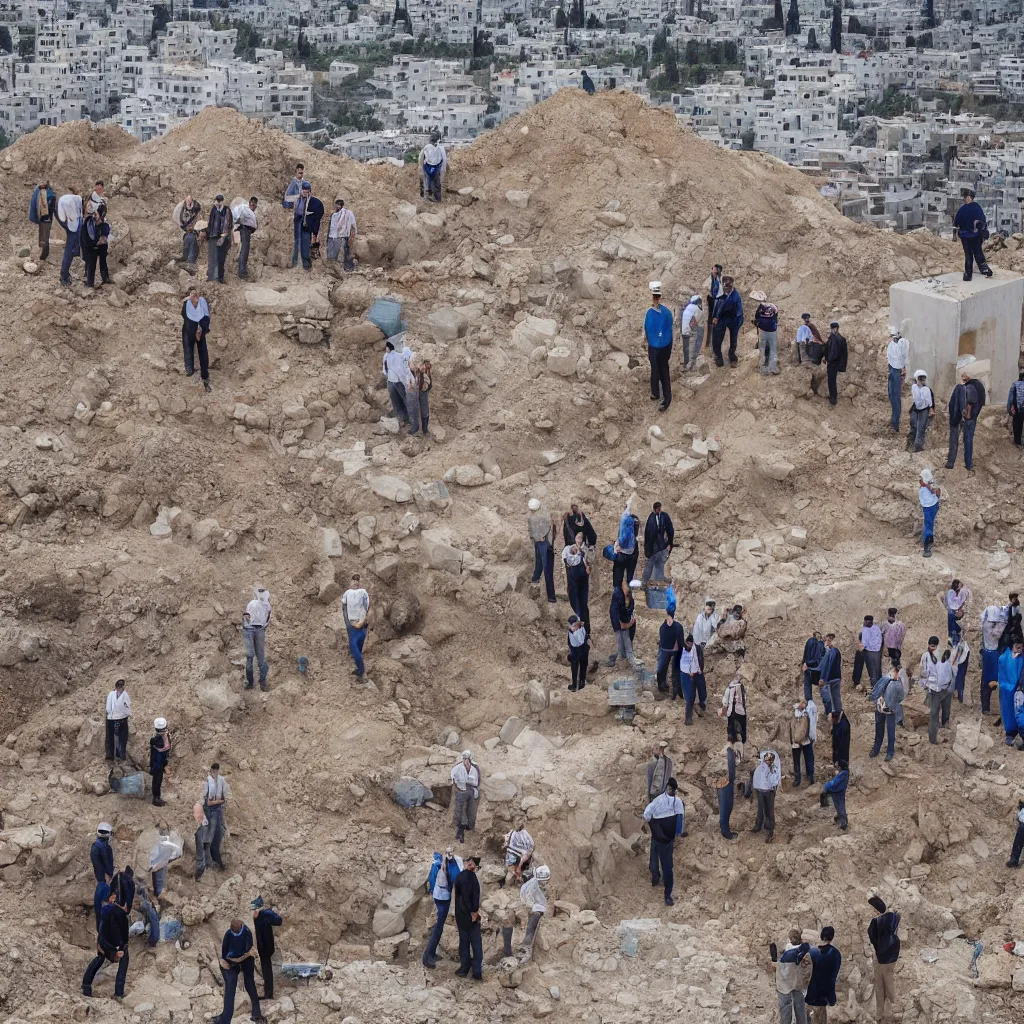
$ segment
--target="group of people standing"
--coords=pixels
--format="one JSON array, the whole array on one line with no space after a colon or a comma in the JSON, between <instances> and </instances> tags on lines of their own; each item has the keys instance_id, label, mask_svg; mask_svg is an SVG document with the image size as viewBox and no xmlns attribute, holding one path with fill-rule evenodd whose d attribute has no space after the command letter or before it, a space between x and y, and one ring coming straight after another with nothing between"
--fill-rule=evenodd
<instances>
[{"instance_id":1,"label":"group of people standing","mask_svg":"<svg viewBox=\"0 0 1024 1024\"><path fill-rule=\"evenodd\" d=\"M65 194L58 199L48 180L44 179L34 189L30 200L28 220L37 226L40 262L48 259L52 226L55 219L65 232L65 245L60 271L60 283L68 288L72 285L71 272L74 259L81 255L85 266L85 285L90 288L98 288L111 283L107 258L112 231L107 221L107 202L104 182L98 179L91 189ZM95 277L97 268L100 272L100 283L96 283Z\"/></svg>"}]
</instances>

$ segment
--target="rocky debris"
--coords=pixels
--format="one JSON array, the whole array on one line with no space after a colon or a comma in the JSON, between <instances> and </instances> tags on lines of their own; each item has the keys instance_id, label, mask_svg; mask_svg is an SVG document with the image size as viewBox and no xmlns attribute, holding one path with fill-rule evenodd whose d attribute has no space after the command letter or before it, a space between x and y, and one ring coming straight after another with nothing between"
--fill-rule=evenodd
<instances>
[{"instance_id":1,"label":"rocky debris","mask_svg":"<svg viewBox=\"0 0 1024 1024\"><path fill-rule=\"evenodd\" d=\"M318 321L330 321L332 313L327 284L322 282L290 284L280 290L262 286L247 286L244 291L244 300L249 309L257 313L284 315L290 314L294 317Z\"/></svg>"},{"instance_id":2,"label":"rocky debris","mask_svg":"<svg viewBox=\"0 0 1024 1024\"><path fill-rule=\"evenodd\" d=\"M442 343L454 341L462 337L467 333L469 322L461 312L451 307L440 307L433 310L427 318L427 325L430 332L435 341Z\"/></svg>"},{"instance_id":3,"label":"rocky debris","mask_svg":"<svg viewBox=\"0 0 1024 1024\"><path fill-rule=\"evenodd\" d=\"M56 840L57 834L55 830L44 825L29 825L0 831L0 868L18 863L31 851L52 847Z\"/></svg>"},{"instance_id":4,"label":"rocky debris","mask_svg":"<svg viewBox=\"0 0 1024 1024\"><path fill-rule=\"evenodd\" d=\"M413 490L410 484L398 477L388 475L372 476L367 476L367 482L373 492L384 499L397 503L406 503L413 500Z\"/></svg>"},{"instance_id":5,"label":"rocky debris","mask_svg":"<svg viewBox=\"0 0 1024 1024\"><path fill-rule=\"evenodd\" d=\"M391 789L392 797L399 806L406 808L418 807L433 799L433 793L431 789L425 786L417 779L410 777L403 777L395 781Z\"/></svg>"}]
</instances>

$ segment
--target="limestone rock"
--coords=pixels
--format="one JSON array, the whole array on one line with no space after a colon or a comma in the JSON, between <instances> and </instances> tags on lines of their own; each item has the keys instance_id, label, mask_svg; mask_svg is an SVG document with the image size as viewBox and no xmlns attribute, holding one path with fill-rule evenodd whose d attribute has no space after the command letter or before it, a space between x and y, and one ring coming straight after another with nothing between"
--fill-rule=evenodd
<instances>
[{"instance_id":1,"label":"limestone rock","mask_svg":"<svg viewBox=\"0 0 1024 1024\"><path fill-rule=\"evenodd\" d=\"M433 798L433 791L415 778L407 776L402 776L392 785L391 792L393 798L398 805L404 808L412 808L421 806Z\"/></svg>"},{"instance_id":2,"label":"limestone rock","mask_svg":"<svg viewBox=\"0 0 1024 1024\"><path fill-rule=\"evenodd\" d=\"M321 549L324 555L333 558L343 556L343 548L341 538L339 533L336 529L328 527L322 527L320 531L321 537Z\"/></svg>"},{"instance_id":3,"label":"limestone rock","mask_svg":"<svg viewBox=\"0 0 1024 1024\"><path fill-rule=\"evenodd\" d=\"M451 507L452 501L448 489L443 481L434 480L420 483L415 486L413 494L417 507L421 512L430 511L444 511Z\"/></svg>"},{"instance_id":4,"label":"limestone rock","mask_svg":"<svg viewBox=\"0 0 1024 1024\"><path fill-rule=\"evenodd\" d=\"M531 711L536 712L540 712L544 710L548 707L549 699L548 689L537 679L531 679L527 684L527 698Z\"/></svg>"},{"instance_id":5,"label":"limestone rock","mask_svg":"<svg viewBox=\"0 0 1024 1024\"><path fill-rule=\"evenodd\" d=\"M517 717L510 717L503 725L499 733L499 738L502 743L506 745L512 745L521 732L526 728L526 724Z\"/></svg>"},{"instance_id":6,"label":"limestone rock","mask_svg":"<svg viewBox=\"0 0 1024 1024\"><path fill-rule=\"evenodd\" d=\"M527 190L508 190L505 194L506 200L514 207L521 210L527 209L531 195L531 192Z\"/></svg>"},{"instance_id":7,"label":"limestone rock","mask_svg":"<svg viewBox=\"0 0 1024 1024\"><path fill-rule=\"evenodd\" d=\"M425 564L432 568L442 569L456 576L461 575L463 566L464 552L454 547L450 542L444 531L436 530L426 530L421 533L419 540L419 545Z\"/></svg>"},{"instance_id":8,"label":"limestone rock","mask_svg":"<svg viewBox=\"0 0 1024 1024\"><path fill-rule=\"evenodd\" d=\"M761 474L772 480L781 482L790 477L794 470L794 465L779 458L757 455L753 455L752 460L755 466Z\"/></svg>"},{"instance_id":9,"label":"limestone rock","mask_svg":"<svg viewBox=\"0 0 1024 1024\"><path fill-rule=\"evenodd\" d=\"M468 319L461 313L448 305L433 310L427 318L427 325L435 341L440 343L453 341L465 335L468 329Z\"/></svg>"},{"instance_id":10,"label":"limestone rock","mask_svg":"<svg viewBox=\"0 0 1024 1024\"><path fill-rule=\"evenodd\" d=\"M372 491L380 497L398 503L405 503L411 501L413 497L413 493L411 485L403 479L388 475L368 476L367 481Z\"/></svg>"}]
</instances>

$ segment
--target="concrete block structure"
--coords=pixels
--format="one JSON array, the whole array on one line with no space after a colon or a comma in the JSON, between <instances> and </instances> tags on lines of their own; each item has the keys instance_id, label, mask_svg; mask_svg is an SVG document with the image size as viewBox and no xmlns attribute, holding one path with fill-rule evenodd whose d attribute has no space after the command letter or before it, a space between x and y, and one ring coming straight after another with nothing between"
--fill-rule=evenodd
<instances>
[{"instance_id":1,"label":"concrete block structure","mask_svg":"<svg viewBox=\"0 0 1024 1024\"><path fill-rule=\"evenodd\" d=\"M901 329L910 342L911 358L908 376L918 368L926 371L937 398L947 399L955 383L957 360L965 356L974 356L980 364L972 373L986 384L990 403L1002 404L1012 382L1017 379L1021 344L1022 305L1024 301L1024 277L996 269L993 278L985 278L978 273L971 282L963 282L961 274L946 274L938 277L893 284L890 289L890 323Z\"/></svg>"}]
</instances>

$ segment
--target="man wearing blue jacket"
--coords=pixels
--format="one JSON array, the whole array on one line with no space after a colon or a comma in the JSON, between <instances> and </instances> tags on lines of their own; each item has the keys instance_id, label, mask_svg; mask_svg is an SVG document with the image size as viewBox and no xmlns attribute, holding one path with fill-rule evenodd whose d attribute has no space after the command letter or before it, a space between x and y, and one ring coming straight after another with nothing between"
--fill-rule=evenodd
<instances>
[{"instance_id":1,"label":"man wearing blue jacket","mask_svg":"<svg viewBox=\"0 0 1024 1024\"><path fill-rule=\"evenodd\" d=\"M110 842L113 827L108 822L101 822L97 829L97 837L90 847L90 859L96 883L94 894L94 909L97 932L100 926L102 908L106 902L111 889L111 883L115 873L114 864L114 854Z\"/></svg>"},{"instance_id":2,"label":"man wearing blue jacket","mask_svg":"<svg viewBox=\"0 0 1024 1024\"><path fill-rule=\"evenodd\" d=\"M678 786L675 777L669 779L666 790L647 805L642 815L649 826L651 835L650 866L652 886L656 887L663 882L665 906L674 906L672 892L674 883L673 858L675 838L683 832L684 806L681 799L676 795Z\"/></svg>"},{"instance_id":3,"label":"man wearing blue jacket","mask_svg":"<svg viewBox=\"0 0 1024 1024\"><path fill-rule=\"evenodd\" d=\"M951 394L948 405L949 422L950 426L948 455L945 466L948 470L955 468L959 444L959 434L963 433L964 466L969 472L973 469L973 441L979 415L985 403L985 394L984 385L978 380L971 377L969 364L974 361L973 357L965 357L959 373L960 383L955 386Z\"/></svg>"},{"instance_id":4,"label":"man wearing blue jacket","mask_svg":"<svg viewBox=\"0 0 1024 1024\"><path fill-rule=\"evenodd\" d=\"M296 233L298 240L303 269L308 272L312 269L311 254L313 244L317 242L324 209L322 202L312 195L312 187L309 181L303 181L301 187L301 196L295 205L294 214Z\"/></svg>"},{"instance_id":5,"label":"man wearing blue jacket","mask_svg":"<svg viewBox=\"0 0 1024 1024\"><path fill-rule=\"evenodd\" d=\"M437 916L423 953L422 962L425 967L432 969L436 967L437 950L449 912L456 879L463 868L463 861L454 854L453 848L449 846L443 854L435 851L427 882L427 888L434 900ZM508 929L510 941L512 929Z\"/></svg>"},{"instance_id":6,"label":"man wearing blue jacket","mask_svg":"<svg viewBox=\"0 0 1024 1024\"><path fill-rule=\"evenodd\" d=\"M826 926L820 931L821 945L809 947L812 964L812 974L805 996L805 1004L810 1010L810 1024L827 1024L827 1007L836 1005L836 982L841 969L842 959L840 951L832 944L835 934L834 927Z\"/></svg>"},{"instance_id":7,"label":"man wearing blue jacket","mask_svg":"<svg viewBox=\"0 0 1024 1024\"><path fill-rule=\"evenodd\" d=\"M34 190L31 198L29 210L29 221L38 226L38 241L40 248L40 260L44 261L48 258L50 233L56 209L56 196L49 184L49 179L44 179Z\"/></svg>"},{"instance_id":8,"label":"man wearing blue jacket","mask_svg":"<svg viewBox=\"0 0 1024 1024\"><path fill-rule=\"evenodd\" d=\"M276 948L273 928L283 925L283 919L272 908L265 906L262 896L257 896L250 904L253 913L256 947L259 958L264 987L263 998L270 999L274 998L273 956Z\"/></svg>"},{"instance_id":9,"label":"man wearing blue jacket","mask_svg":"<svg viewBox=\"0 0 1024 1024\"><path fill-rule=\"evenodd\" d=\"M821 797L821 806L827 806L828 797L831 796L836 813L834 820L839 826L841 830L846 831L848 827L848 822L846 808L846 793L849 782L848 762L839 760L835 765L837 770L835 775L824 785Z\"/></svg>"},{"instance_id":10,"label":"man wearing blue jacket","mask_svg":"<svg viewBox=\"0 0 1024 1024\"><path fill-rule=\"evenodd\" d=\"M801 668L803 675L803 692L805 701L811 701L813 693L813 687L818 684L820 677L818 669L819 663L825 652L825 644L819 631L815 630L805 643Z\"/></svg>"},{"instance_id":11,"label":"man wearing blue jacket","mask_svg":"<svg viewBox=\"0 0 1024 1024\"><path fill-rule=\"evenodd\" d=\"M87 967L82 980L82 994L87 997L92 997L92 985L96 975L106 961L117 965L114 992L114 998L120 1000L125 996L125 985L129 961L128 947L129 935L129 926L128 915L125 907L117 903L117 893L111 890L103 907L97 938L97 954Z\"/></svg>"},{"instance_id":12,"label":"man wearing blue jacket","mask_svg":"<svg viewBox=\"0 0 1024 1024\"><path fill-rule=\"evenodd\" d=\"M953 224L955 233L961 241L965 255L964 281L972 281L973 271L973 263L977 263L979 269L985 277L992 277L993 273L986 261L983 251L982 244L987 234L987 222L983 209L975 200L975 192L973 188L967 188L962 191L964 202L954 215Z\"/></svg>"},{"instance_id":13,"label":"man wearing blue jacket","mask_svg":"<svg viewBox=\"0 0 1024 1024\"><path fill-rule=\"evenodd\" d=\"M831 633L825 636L825 650L818 665L822 699L826 713L836 713L842 711L841 688L842 662L841 653L835 645L835 635Z\"/></svg>"},{"instance_id":14,"label":"man wearing blue jacket","mask_svg":"<svg viewBox=\"0 0 1024 1024\"><path fill-rule=\"evenodd\" d=\"M734 287L734 278L725 275L722 279L722 291L716 300L714 309L709 311L712 317L712 347L716 366L720 367L724 366L722 347L727 330L730 338L728 355L730 366L734 368L738 365L737 350L738 332L744 321L742 301L738 291Z\"/></svg>"},{"instance_id":15,"label":"man wearing blue jacket","mask_svg":"<svg viewBox=\"0 0 1024 1024\"><path fill-rule=\"evenodd\" d=\"M650 364L651 401L662 401L658 411L666 411L671 403L670 359L672 348L673 317L669 307L661 304L662 287L660 281L653 281L649 284L652 300L652 304L645 316L644 328Z\"/></svg>"},{"instance_id":16,"label":"man wearing blue jacket","mask_svg":"<svg viewBox=\"0 0 1024 1024\"><path fill-rule=\"evenodd\" d=\"M220 963L224 984L224 1001L222 1013L213 1019L213 1024L229 1024L234 1014L234 1007L239 975L242 975L244 987L250 1001L251 1011L251 1020L257 1024L265 1024L266 1019L261 1012L259 998L255 984L255 965L252 933L241 919L233 919L222 940Z\"/></svg>"}]
</instances>

